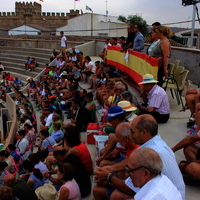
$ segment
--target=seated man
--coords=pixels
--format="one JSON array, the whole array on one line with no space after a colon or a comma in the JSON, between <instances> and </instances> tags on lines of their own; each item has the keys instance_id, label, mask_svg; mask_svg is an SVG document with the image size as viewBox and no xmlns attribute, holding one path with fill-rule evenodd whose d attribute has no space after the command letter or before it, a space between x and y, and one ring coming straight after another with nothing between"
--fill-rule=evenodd
<instances>
[{"instance_id":1,"label":"seated man","mask_svg":"<svg viewBox=\"0 0 200 200\"><path fill-rule=\"evenodd\" d=\"M79 99L73 99L72 102L72 118L70 119L73 127L76 127L78 131L85 131L87 127L87 125L91 120L90 113L88 109L82 106L81 105Z\"/></svg>"},{"instance_id":2,"label":"seated man","mask_svg":"<svg viewBox=\"0 0 200 200\"><path fill-rule=\"evenodd\" d=\"M183 181L182 175L178 167L174 154L169 147L161 138L159 134L157 133L158 129L158 125L155 119L150 115L145 114L139 116L134 119L131 125L131 129L132 137L135 143L141 145L140 148L148 147L154 149L158 153L161 158L163 165L162 174L168 177L181 193L183 199L185 199L185 185ZM108 174L112 173L104 167L105 168L101 168L98 172L98 176L101 176L100 183L102 183L102 179L109 180L109 184L106 186L116 188L113 193L109 188L107 188L106 193L105 190L96 190L96 196L100 199L105 199L108 194L107 192L112 193L110 196L110 200L118 200L132 198L135 192L138 192L137 187L134 187L130 176L125 181L115 176Z\"/></svg>"},{"instance_id":3,"label":"seated man","mask_svg":"<svg viewBox=\"0 0 200 200\"><path fill-rule=\"evenodd\" d=\"M165 175L161 174L162 168L163 168L163 164L161 159L158 153L154 150L150 148L142 148L137 150L132 153L129 160L128 165L126 165L126 171L129 175L131 178L133 185L138 188L139 191L137 191L135 197L134 195L134 200L149 199L147 200L154 199L160 199L173 200L174 198L177 200L182 200L182 196L178 190L170 180Z\"/></svg>"},{"instance_id":4,"label":"seated man","mask_svg":"<svg viewBox=\"0 0 200 200\"><path fill-rule=\"evenodd\" d=\"M175 152L179 150L180 149L184 148L184 154L186 158L186 161L181 161L179 165L180 169L184 176L184 180L186 184L191 185L200 185L200 148L194 144L198 141L200 140L200 132L199 130L196 134L189 136L183 139L172 148L173 151Z\"/></svg>"},{"instance_id":5,"label":"seated man","mask_svg":"<svg viewBox=\"0 0 200 200\"><path fill-rule=\"evenodd\" d=\"M96 161L97 165L99 166L103 166L106 164L107 166L107 160L113 160L113 156L115 158L117 154L121 153L120 154L116 160L119 161L126 157L125 156L126 152L124 152L124 148L118 143L117 144L117 139L114 133L115 131L115 129L119 124L124 122L125 120L125 111L123 111L121 107L117 106L115 106L108 109L108 115L107 120L108 118L109 123L105 124L105 132L109 132L109 138L104 149L102 149L100 155L101 155ZM102 161L102 165L101 163ZM106 161L103 161L104 160Z\"/></svg>"},{"instance_id":6,"label":"seated man","mask_svg":"<svg viewBox=\"0 0 200 200\"><path fill-rule=\"evenodd\" d=\"M152 74L145 74L143 77L143 81L138 84L142 84L144 88L144 93L148 93L147 96L148 101L147 102L147 107L141 107L141 113L139 114L149 114L153 116L159 124L160 123L166 123L168 120L170 116L170 107L168 98L167 94L164 90L164 89L159 86L155 83L159 82L155 80Z\"/></svg>"}]
</instances>

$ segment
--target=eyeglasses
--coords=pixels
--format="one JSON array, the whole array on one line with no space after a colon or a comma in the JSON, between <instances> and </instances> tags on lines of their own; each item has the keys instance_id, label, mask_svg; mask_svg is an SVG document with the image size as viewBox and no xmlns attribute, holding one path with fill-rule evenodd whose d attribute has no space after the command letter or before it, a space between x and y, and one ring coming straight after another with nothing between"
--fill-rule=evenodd
<instances>
[{"instance_id":1,"label":"eyeglasses","mask_svg":"<svg viewBox=\"0 0 200 200\"><path fill-rule=\"evenodd\" d=\"M137 129L134 130L130 129L130 132L133 134L137 132L141 132L143 130Z\"/></svg>"},{"instance_id":2,"label":"eyeglasses","mask_svg":"<svg viewBox=\"0 0 200 200\"><path fill-rule=\"evenodd\" d=\"M139 27L135 27L133 28L137 28Z\"/></svg>"},{"instance_id":3,"label":"eyeglasses","mask_svg":"<svg viewBox=\"0 0 200 200\"><path fill-rule=\"evenodd\" d=\"M148 169L144 166L140 166L136 168L132 169L129 169L131 168L127 165L126 164L125 169L128 174L132 172L143 168Z\"/></svg>"}]
</instances>

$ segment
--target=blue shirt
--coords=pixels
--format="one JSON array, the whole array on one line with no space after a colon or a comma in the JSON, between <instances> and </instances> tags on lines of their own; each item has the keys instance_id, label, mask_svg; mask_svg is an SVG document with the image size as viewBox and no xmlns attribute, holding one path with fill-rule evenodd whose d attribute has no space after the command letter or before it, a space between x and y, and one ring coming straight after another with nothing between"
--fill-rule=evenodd
<instances>
[{"instance_id":1,"label":"blue shirt","mask_svg":"<svg viewBox=\"0 0 200 200\"><path fill-rule=\"evenodd\" d=\"M137 32L139 33L136 33L133 43L133 49L136 51L141 52L144 48L144 37L142 33L141 32Z\"/></svg>"},{"instance_id":2,"label":"blue shirt","mask_svg":"<svg viewBox=\"0 0 200 200\"><path fill-rule=\"evenodd\" d=\"M161 139L160 135L156 135L148 141L139 147L139 148L146 147L154 149L159 155L161 158L163 163L163 167L162 174L163 174L168 177L171 181L177 188L180 192L182 196L183 199L185 199L185 185L183 179L183 177L177 164L175 156L173 152L169 146ZM134 187L132 181L130 177L128 177L125 181L126 185L132 189L133 191L137 192L141 189L140 188Z\"/></svg>"},{"instance_id":3,"label":"blue shirt","mask_svg":"<svg viewBox=\"0 0 200 200\"><path fill-rule=\"evenodd\" d=\"M53 148L48 147L49 146L54 146L56 143L56 141L50 136L48 137L47 138L43 140L42 144L42 148L47 149L45 148L49 148L48 149L49 152L53 152Z\"/></svg>"},{"instance_id":4,"label":"blue shirt","mask_svg":"<svg viewBox=\"0 0 200 200\"><path fill-rule=\"evenodd\" d=\"M64 134L62 130L54 131L56 130L53 131L51 136L54 140L59 142L60 141L64 138Z\"/></svg>"}]
</instances>

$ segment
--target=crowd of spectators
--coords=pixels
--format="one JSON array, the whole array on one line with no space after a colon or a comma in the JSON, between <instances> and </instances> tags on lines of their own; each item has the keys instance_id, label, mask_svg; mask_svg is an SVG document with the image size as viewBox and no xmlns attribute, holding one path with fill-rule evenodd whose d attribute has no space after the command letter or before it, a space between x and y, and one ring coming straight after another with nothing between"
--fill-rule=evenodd
<instances>
[{"instance_id":1,"label":"crowd of spectators","mask_svg":"<svg viewBox=\"0 0 200 200\"><path fill-rule=\"evenodd\" d=\"M127 85L120 76L114 65L106 65L106 50L108 45L117 46L123 51L130 48L140 52L143 48L141 28L138 23L133 27L128 25L128 41L124 43L124 37L119 37L119 44L116 37L108 40L100 56L104 61L93 62L89 56L85 56L73 46L71 52L65 52L67 45L67 40L62 31L61 36L61 57L53 48L50 60L54 62L54 66L45 65L45 69L38 80L29 77L27 84L26 96L15 87L15 101L17 106L19 121L18 130L15 136L15 144L9 144L6 150L0 151L0 194L4 195L5 191L21 200L34 199L70 199L79 200L87 196L92 192L96 200L111 199L126 199L130 198L139 199L146 195L146 199L151 199L161 196L171 200L175 195L177 199L185 199L185 186L181 171L190 177L192 172L190 168L186 170L195 160L188 156L186 162L182 162L179 169L173 152L185 147L183 141L172 149L163 141L158 133L158 123L167 123L170 116L169 102L166 92L158 85L158 81L150 74L145 74L140 82L144 87L141 93L143 97L143 103L138 103L137 99L129 90ZM81 138L80 133L87 130L87 124L97 122L96 115L97 109L101 115L102 131L109 138L96 161L97 168L95 171L89 150ZM200 137L198 132L187 144L190 145ZM33 110L40 112L40 121L36 119ZM91 177L93 173L96 184L92 190ZM88 91L82 88L87 81L90 85ZM197 148L194 153L199 154ZM28 192L31 196L27 198ZM135 174L136 170L139 175ZM195 116L193 109L193 117Z\"/></svg>"}]
</instances>

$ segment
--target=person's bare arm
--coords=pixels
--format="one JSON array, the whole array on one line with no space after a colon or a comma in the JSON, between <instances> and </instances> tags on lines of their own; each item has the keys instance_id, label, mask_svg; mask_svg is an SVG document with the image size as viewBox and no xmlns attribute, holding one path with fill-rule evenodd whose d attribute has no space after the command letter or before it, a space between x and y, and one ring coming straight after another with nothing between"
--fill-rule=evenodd
<instances>
[{"instance_id":1,"label":"person's bare arm","mask_svg":"<svg viewBox=\"0 0 200 200\"><path fill-rule=\"evenodd\" d=\"M162 41L161 45L161 49L163 54L164 70L163 68L164 72L165 78L168 78L168 71L167 69L169 61L170 55L170 44L168 40L167 39L163 41Z\"/></svg>"},{"instance_id":2,"label":"person's bare arm","mask_svg":"<svg viewBox=\"0 0 200 200\"><path fill-rule=\"evenodd\" d=\"M98 166L99 164L105 157L107 155L114 150L115 146L116 146L117 140L116 136L115 135L110 139L109 139L106 146L105 147L103 155L99 157L96 161L96 162Z\"/></svg>"},{"instance_id":3,"label":"person's bare arm","mask_svg":"<svg viewBox=\"0 0 200 200\"><path fill-rule=\"evenodd\" d=\"M104 168L108 169L111 173L122 171L126 170L125 169L125 166L128 162L129 158L125 158L125 159L117 163L110 166L105 166Z\"/></svg>"},{"instance_id":4,"label":"person's bare arm","mask_svg":"<svg viewBox=\"0 0 200 200\"><path fill-rule=\"evenodd\" d=\"M119 177L113 176L109 178L109 184L115 188L116 188L122 192L127 194L130 195L134 195L134 192L125 184L125 180L121 179L117 178ZM110 174L110 172L104 168L97 168L99 169L95 170L95 177L96 183L104 181L108 181L107 178L108 178L108 174Z\"/></svg>"},{"instance_id":5,"label":"person's bare arm","mask_svg":"<svg viewBox=\"0 0 200 200\"><path fill-rule=\"evenodd\" d=\"M200 138L196 135L198 134L194 134L194 135L189 136L183 139L172 148L172 151L176 152L178 150L184 148L189 145L190 145L199 140L200 140Z\"/></svg>"}]
</instances>

